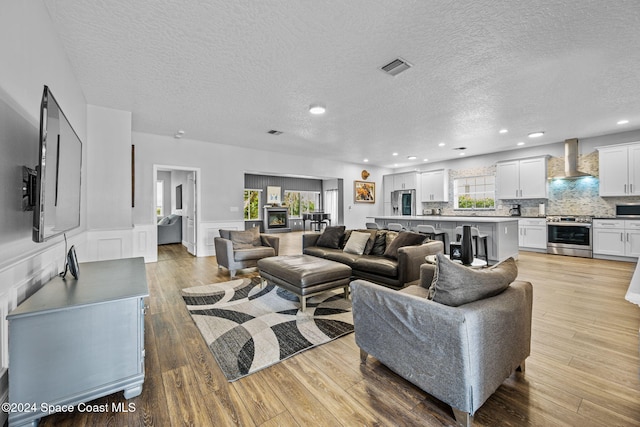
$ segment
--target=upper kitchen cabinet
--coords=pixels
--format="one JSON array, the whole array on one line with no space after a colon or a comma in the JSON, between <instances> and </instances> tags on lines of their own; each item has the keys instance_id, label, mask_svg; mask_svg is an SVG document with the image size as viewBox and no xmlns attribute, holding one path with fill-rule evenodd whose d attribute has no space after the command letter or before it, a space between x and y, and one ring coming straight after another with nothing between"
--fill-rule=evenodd
<instances>
[{"instance_id":1,"label":"upper kitchen cabinet","mask_svg":"<svg viewBox=\"0 0 640 427\"><path fill-rule=\"evenodd\" d=\"M417 187L417 173L413 172L407 173L393 174L393 180L394 184L393 191L402 190L415 190Z\"/></svg>"},{"instance_id":2,"label":"upper kitchen cabinet","mask_svg":"<svg viewBox=\"0 0 640 427\"><path fill-rule=\"evenodd\" d=\"M421 179L421 202L447 202L449 199L449 174L447 169L422 172L420 179Z\"/></svg>"},{"instance_id":3,"label":"upper kitchen cabinet","mask_svg":"<svg viewBox=\"0 0 640 427\"><path fill-rule=\"evenodd\" d=\"M599 155L599 196L633 196L640 195L640 143L634 143L603 147L598 147Z\"/></svg>"},{"instance_id":4,"label":"upper kitchen cabinet","mask_svg":"<svg viewBox=\"0 0 640 427\"><path fill-rule=\"evenodd\" d=\"M497 187L496 191L498 199L530 199L547 198L547 156L540 157L508 161L497 163L496 181Z\"/></svg>"}]
</instances>

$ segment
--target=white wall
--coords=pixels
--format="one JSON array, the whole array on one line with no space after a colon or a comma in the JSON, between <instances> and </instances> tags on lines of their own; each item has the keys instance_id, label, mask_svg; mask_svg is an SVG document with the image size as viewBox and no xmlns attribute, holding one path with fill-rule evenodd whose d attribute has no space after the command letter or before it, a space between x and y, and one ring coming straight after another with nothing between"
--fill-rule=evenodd
<instances>
[{"instance_id":1,"label":"white wall","mask_svg":"<svg viewBox=\"0 0 640 427\"><path fill-rule=\"evenodd\" d=\"M87 228L91 230L118 229L130 229L132 225L131 202L131 117L130 112L89 105L87 117L88 125L88 137L91 142L88 148L87 185L91 190L88 195L87 222Z\"/></svg>"},{"instance_id":2,"label":"white wall","mask_svg":"<svg viewBox=\"0 0 640 427\"><path fill-rule=\"evenodd\" d=\"M153 222L153 164L201 168L202 174L201 178L202 198L200 202L202 223L235 223L243 220L243 203L244 173L275 174L283 173L321 178L343 178L345 183L345 225L350 228L363 226L366 216L382 215L382 175L391 172L387 169L366 167L371 174L368 180L379 183L376 189L377 204L353 204L353 181L361 179L362 165L343 163L315 158L311 159L293 154L287 155L183 138L179 140L169 136L163 136L134 132L131 140L136 147L136 200L133 217L134 224L149 224Z\"/></svg>"},{"instance_id":3,"label":"white wall","mask_svg":"<svg viewBox=\"0 0 640 427\"><path fill-rule=\"evenodd\" d=\"M54 29L45 6L41 1L3 0L0 4L0 90L0 96L15 110L34 126L38 126L40 104L44 84L49 86L68 119L83 142L83 149L87 147L86 102L81 88L73 72L62 45ZM30 230L19 236L0 236L0 369L0 402L6 399L7 340L5 317L10 309L61 270L65 254L62 236L41 244L32 243ZM84 245L83 231L86 223L86 186L81 194L81 227L68 234L71 244ZM20 198L20 187L3 179L0 186L5 191L14 191L16 200ZM3 204L0 208L0 218L14 217L6 214L16 206ZM19 173L24 160L12 157L14 173ZM33 159L28 162L32 168L37 164L37 148L35 148ZM23 142L37 147L38 141L34 138ZM0 413L0 424L6 420L6 413ZM86 167L83 167L82 182L86 182ZM83 165L86 165L86 150L83 151ZM29 212L23 215L33 215Z\"/></svg>"}]
</instances>

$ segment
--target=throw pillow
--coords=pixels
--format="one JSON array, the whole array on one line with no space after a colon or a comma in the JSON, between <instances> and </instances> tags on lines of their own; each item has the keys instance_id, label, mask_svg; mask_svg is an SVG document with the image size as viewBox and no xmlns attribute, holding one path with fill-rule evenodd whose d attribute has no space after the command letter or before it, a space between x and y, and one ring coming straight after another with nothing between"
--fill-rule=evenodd
<instances>
[{"instance_id":1,"label":"throw pillow","mask_svg":"<svg viewBox=\"0 0 640 427\"><path fill-rule=\"evenodd\" d=\"M371 252L375 242L376 234L377 230L369 229L359 229L358 232L369 234L370 237L368 242L367 243L363 253L365 255L369 255Z\"/></svg>"},{"instance_id":2,"label":"throw pillow","mask_svg":"<svg viewBox=\"0 0 640 427\"><path fill-rule=\"evenodd\" d=\"M389 246L394 239L398 236L398 232L394 231L388 231L386 232L385 245L385 249Z\"/></svg>"},{"instance_id":3,"label":"throw pillow","mask_svg":"<svg viewBox=\"0 0 640 427\"><path fill-rule=\"evenodd\" d=\"M341 239L345 231L345 226L330 226L325 228L324 232L320 236L316 244L317 246L330 248L339 249Z\"/></svg>"},{"instance_id":4,"label":"throw pillow","mask_svg":"<svg viewBox=\"0 0 640 427\"><path fill-rule=\"evenodd\" d=\"M397 253L399 248L401 247L418 245L422 244L426 240L426 236L421 234L408 231L402 231L398 233L398 235L387 247L383 256L394 259L397 259Z\"/></svg>"},{"instance_id":5,"label":"throw pillow","mask_svg":"<svg viewBox=\"0 0 640 427\"><path fill-rule=\"evenodd\" d=\"M370 254L373 255L382 256L386 248L386 231L377 230L376 233L374 244L371 250Z\"/></svg>"},{"instance_id":6,"label":"throw pillow","mask_svg":"<svg viewBox=\"0 0 640 427\"><path fill-rule=\"evenodd\" d=\"M474 269L455 263L440 253L436 255L437 259L436 269L430 289L430 299L439 303L454 307L497 295L505 290L517 277L517 266L514 258L509 258L498 264L486 269Z\"/></svg>"},{"instance_id":7,"label":"throw pillow","mask_svg":"<svg viewBox=\"0 0 640 427\"><path fill-rule=\"evenodd\" d=\"M351 233L354 230L346 230L343 235L342 240L341 238L340 248L343 249L348 241Z\"/></svg>"},{"instance_id":8,"label":"throw pillow","mask_svg":"<svg viewBox=\"0 0 640 427\"><path fill-rule=\"evenodd\" d=\"M365 233L357 231L350 232L351 233L346 245L345 244L344 252L349 253L361 255L363 254L371 236L370 233Z\"/></svg>"},{"instance_id":9,"label":"throw pillow","mask_svg":"<svg viewBox=\"0 0 640 427\"><path fill-rule=\"evenodd\" d=\"M159 220L157 224L160 225L166 225L168 224L170 220L169 216L166 216Z\"/></svg>"},{"instance_id":10,"label":"throw pillow","mask_svg":"<svg viewBox=\"0 0 640 427\"><path fill-rule=\"evenodd\" d=\"M261 246L260 231L258 227L253 227L248 230L242 231L234 230L230 232L230 239L232 242L234 250L239 249L249 249L257 246Z\"/></svg>"}]
</instances>

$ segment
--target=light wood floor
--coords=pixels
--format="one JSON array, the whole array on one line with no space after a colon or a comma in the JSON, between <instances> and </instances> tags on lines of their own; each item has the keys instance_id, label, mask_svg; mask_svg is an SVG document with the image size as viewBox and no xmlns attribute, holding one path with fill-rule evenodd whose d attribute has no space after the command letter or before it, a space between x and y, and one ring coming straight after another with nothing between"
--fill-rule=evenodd
<instances>
[{"instance_id":1,"label":"light wood floor","mask_svg":"<svg viewBox=\"0 0 640 427\"><path fill-rule=\"evenodd\" d=\"M81 425L140 426L192 426L335 426L374 425L441 426L454 424L451 409L397 376L371 357L363 367L352 334L303 353L276 365L232 383L227 382L187 312L179 294L181 288L229 280L227 270L219 271L214 257L193 258L179 245L160 246L159 262L146 265L150 289L149 310L146 319L146 379L142 395L129 401L136 409L130 413L56 414L42 419L41 426ZM527 360L526 374L513 374L476 413L475 426L587 426L640 425L639 341L640 307L623 300L635 264L522 252L518 262L520 279L531 281L534 287L532 354ZM301 253L301 233L281 234L281 254ZM92 402L97 405L126 401L120 392Z\"/></svg>"}]
</instances>

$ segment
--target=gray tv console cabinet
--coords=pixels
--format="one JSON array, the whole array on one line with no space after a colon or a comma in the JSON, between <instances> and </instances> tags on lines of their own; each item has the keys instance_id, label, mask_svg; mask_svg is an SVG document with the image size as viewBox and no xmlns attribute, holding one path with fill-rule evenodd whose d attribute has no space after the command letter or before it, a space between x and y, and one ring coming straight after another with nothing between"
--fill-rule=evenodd
<instances>
[{"instance_id":1,"label":"gray tv console cabinet","mask_svg":"<svg viewBox=\"0 0 640 427\"><path fill-rule=\"evenodd\" d=\"M138 396L142 391L144 379L144 297L149 295L143 257L117 260L81 263L78 280L68 274L66 279L54 278L21 304L7 316L9 323L9 426L36 425L41 417L47 415L59 405L76 405L122 390L126 399Z\"/></svg>"}]
</instances>

